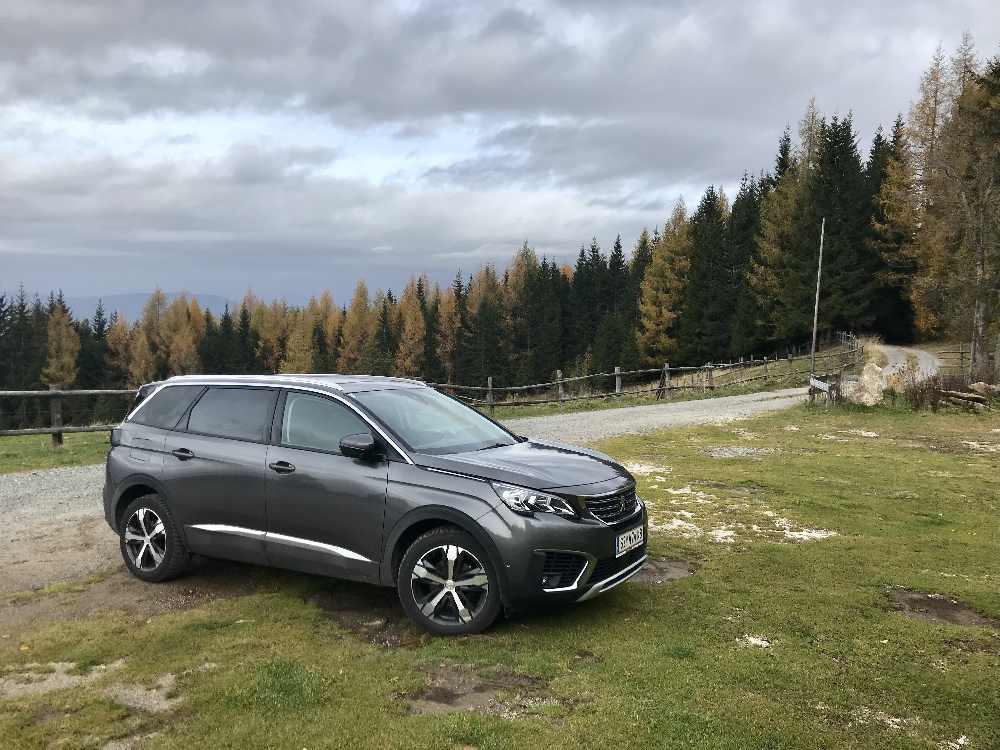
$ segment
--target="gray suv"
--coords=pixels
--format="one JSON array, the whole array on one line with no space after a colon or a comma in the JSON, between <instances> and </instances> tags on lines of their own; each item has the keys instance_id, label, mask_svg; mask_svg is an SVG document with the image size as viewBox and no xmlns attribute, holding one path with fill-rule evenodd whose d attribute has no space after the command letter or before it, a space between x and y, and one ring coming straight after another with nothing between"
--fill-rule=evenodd
<instances>
[{"instance_id":1,"label":"gray suv","mask_svg":"<svg viewBox=\"0 0 1000 750\"><path fill-rule=\"evenodd\" d=\"M646 512L629 471L599 452L522 438L464 404L417 381L380 377L326 375L276 376L181 376L143 387L130 414L113 433L107 460L104 506L107 521L119 536L122 555L130 572L144 581L162 582L183 572L191 554L262 564L395 587L407 615L430 632L463 635L486 629L499 614L546 602L584 601L614 587L637 573L646 560Z\"/></svg>"}]
</instances>

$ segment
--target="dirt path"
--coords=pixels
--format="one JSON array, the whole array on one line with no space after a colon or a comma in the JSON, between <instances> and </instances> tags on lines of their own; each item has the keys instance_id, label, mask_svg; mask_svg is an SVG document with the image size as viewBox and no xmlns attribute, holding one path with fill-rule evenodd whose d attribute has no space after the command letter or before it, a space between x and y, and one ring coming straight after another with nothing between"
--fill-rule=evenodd
<instances>
[{"instance_id":1,"label":"dirt path","mask_svg":"<svg viewBox=\"0 0 1000 750\"><path fill-rule=\"evenodd\" d=\"M42 622L116 609L142 616L193 606L203 601L224 596L236 596L254 590L255 568L211 561L201 565L194 574L161 586L150 587L127 575L120 558L117 539L102 518L103 465L95 465L0 475L0 637L12 637ZM582 444L617 435L646 432L669 427L729 421L789 407L804 400L805 389L789 389L766 393L511 420L507 424L515 431L537 438ZM58 590L58 583L88 579L86 594ZM57 591L44 590L56 584Z\"/></svg>"},{"instance_id":2,"label":"dirt path","mask_svg":"<svg viewBox=\"0 0 1000 750\"><path fill-rule=\"evenodd\" d=\"M893 376L899 376L910 364L915 364L919 379L923 380L936 375L942 365L938 356L930 352L913 348L890 345L880 344L876 347L885 355L887 362L882 371L883 387L888 387L889 379Z\"/></svg>"}]
</instances>

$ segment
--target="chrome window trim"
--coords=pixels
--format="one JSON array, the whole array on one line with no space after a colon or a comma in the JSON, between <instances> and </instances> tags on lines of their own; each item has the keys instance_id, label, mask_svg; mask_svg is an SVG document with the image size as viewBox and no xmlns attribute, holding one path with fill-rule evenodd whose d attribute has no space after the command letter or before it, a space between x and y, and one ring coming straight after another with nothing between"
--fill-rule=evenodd
<instances>
[{"instance_id":1,"label":"chrome window trim","mask_svg":"<svg viewBox=\"0 0 1000 750\"><path fill-rule=\"evenodd\" d=\"M290 385L280 387L286 390L297 390L320 394L346 406L358 415L360 419L385 440L401 455L408 464L415 465L415 463L406 451L378 425L373 422L359 407L346 398L339 395L312 388ZM292 446L278 446L294 450Z\"/></svg>"},{"instance_id":2,"label":"chrome window trim","mask_svg":"<svg viewBox=\"0 0 1000 750\"><path fill-rule=\"evenodd\" d=\"M343 558L364 562L372 562L370 559L351 550L339 546L287 535L223 524L196 524L188 527L189 528L212 533L220 533L273 542L290 546L321 551Z\"/></svg>"},{"instance_id":3,"label":"chrome window trim","mask_svg":"<svg viewBox=\"0 0 1000 750\"><path fill-rule=\"evenodd\" d=\"M379 426L372 421L359 407L341 395L322 388L297 383L308 382L333 387L340 391L344 390L337 385L303 380L292 383L271 382L267 380L261 380L227 383L224 378L213 380L198 376L176 376L160 386L126 417L126 422L158 393L164 388L174 385L200 385L210 387L251 387L290 390L296 390L323 395L346 406L356 413L370 428L390 444L403 458L406 463L415 465L414 461L404 449ZM269 435L263 444L272 444ZM225 437L212 435L208 437ZM230 438L240 440L240 438Z\"/></svg>"}]
</instances>

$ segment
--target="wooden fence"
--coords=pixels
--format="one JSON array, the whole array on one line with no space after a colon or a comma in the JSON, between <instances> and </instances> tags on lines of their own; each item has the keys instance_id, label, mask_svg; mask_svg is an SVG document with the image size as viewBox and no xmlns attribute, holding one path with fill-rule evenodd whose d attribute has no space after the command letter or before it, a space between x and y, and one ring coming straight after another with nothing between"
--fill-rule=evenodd
<instances>
[{"instance_id":1,"label":"wooden fence","mask_svg":"<svg viewBox=\"0 0 1000 750\"><path fill-rule=\"evenodd\" d=\"M674 392L687 390L707 392L774 380L783 381L809 375L811 371L810 355L789 355L785 357L746 359L723 364L710 363L702 366L672 366L665 362L662 367L628 370L616 367L610 372L565 377L559 369L553 381L519 386L494 386L492 376L481 386L440 383L426 383L431 386L454 395L474 406L487 408L492 415L496 406L511 407L571 402L648 394L655 394L655 399L669 399ZM107 432L114 428L115 424L63 425L63 399L84 396L126 396L135 394L137 389L99 389L63 390L38 390L0 391L0 398L41 398L49 400L50 426L0 430L0 436L51 435L53 447L61 447L65 433ZM816 354L817 373L824 375L839 373L864 361L864 348L852 334L838 334L841 349ZM613 390L591 390L589 384L611 383L613 378ZM539 393L539 397L527 398L520 397L533 391ZM637 381L633 387L624 387L625 380Z\"/></svg>"},{"instance_id":2,"label":"wooden fence","mask_svg":"<svg viewBox=\"0 0 1000 750\"><path fill-rule=\"evenodd\" d=\"M958 344L958 349L934 351L941 361L941 368L944 374L956 375L962 377L968 382L972 377L972 362L971 345L963 342ZM992 367L997 379L1000 384L1000 358L997 351L987 353L988 367Z\"/></svg>"},{"instance_id":3,"label":"wooden fence","mask_svg":"<svg viewBox=\"0 0 1000 750\"><path fill-rule=\"evenodd\" d=\"M555 379L549 382L516 386L494 386L492 377L488 377L485 386L475 386L432 382L427 384L453 395L472 405L488 409L492 415L497 406L508 407L555 404L563 405L569 402L651 394L657 399L669 399L674 392L687 390L705 392L726 388L736 388L770 380L799 380L799 376L811 375L811 355L794 355L778 358L743 359L723 364L708 363L702 366L672 366L666 362L662 367L631 370L615 367L613 371L564 378L562 370L557 370ZM820 376L837 374L864 361L864 348L853 335L845 334L839 350L816 353L816 371ZM602 381L613 384L613 389L603 390L585 390L585 384ZM629 389L622 386L626 378L646 380ZM538 396L531 398L521 397L528 392L536 392Z\"/></svg>"}]
</instances>

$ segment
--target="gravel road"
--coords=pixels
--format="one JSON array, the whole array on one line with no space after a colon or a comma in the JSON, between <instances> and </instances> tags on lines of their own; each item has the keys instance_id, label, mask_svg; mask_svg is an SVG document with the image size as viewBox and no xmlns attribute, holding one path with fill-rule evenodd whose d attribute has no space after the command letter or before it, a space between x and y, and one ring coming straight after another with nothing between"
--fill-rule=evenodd
<instances>
[{"instance_id":1,"label":"gravel road","mask_svg":"<svg viewBox=\"0 0 1000 750\"><path fill-rule=\"evenodd\" d=\"M506 420L505 424L516 433L539 439L556 440L560 442L583 444L621 435L648 432L670 427L704 424L746 418L766 412L784 409L801 402L807 393L807 388L795 388L754 394L592 411L577 412L559 415Z\"/></svg>"},{"instance_id":2,"label":"gravel road","mask_svg":"<svg viewBox=\"0 0 1000 750\"><path fill-rule=\"evenodd\" d=\"M42 587L60 581L77 579L121 567L117 541L102 518L103 465L97 465L0 475L0 595ZM755 394L509 420L511 430L536 438L583 444L618 435L646 432L669 427L728 421L786 408L802 401L807 390L800 388Z\"/></svg>"}]
</instances>

